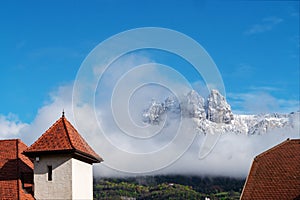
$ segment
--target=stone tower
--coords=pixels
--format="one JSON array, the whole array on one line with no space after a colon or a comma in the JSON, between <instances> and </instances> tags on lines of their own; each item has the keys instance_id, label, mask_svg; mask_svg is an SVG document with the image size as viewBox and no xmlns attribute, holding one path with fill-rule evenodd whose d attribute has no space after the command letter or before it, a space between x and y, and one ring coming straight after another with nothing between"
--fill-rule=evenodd
<instances>
[{"instance_id":1,"label":"stone tower","mask_svg":"<svg viewBox=\"0 0 300 200\"><path fill-rule=\"evenodd\" d=\"M91 148L72 125L65 117L63 113L61 118L56 121L44 134L23 153L34 160L34 195L35 199L93 199L93 179L92 164L103 161L101 157Z\"/></svg>"}]
</instances>

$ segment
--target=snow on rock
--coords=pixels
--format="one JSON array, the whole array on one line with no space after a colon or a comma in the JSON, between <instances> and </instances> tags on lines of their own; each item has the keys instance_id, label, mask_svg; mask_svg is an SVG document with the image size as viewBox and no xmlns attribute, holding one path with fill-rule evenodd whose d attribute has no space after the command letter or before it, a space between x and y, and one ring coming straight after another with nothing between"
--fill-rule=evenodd
<instances>
[{"instance_id":1,"label":"snow on rock","mask_svg":"<svg viewBox=\"0 0 300 200\"><path fill-rule=\"evenodd\" d=\"M165 111L164 106L163 104L158 102L154 100L152 100L151 104L148 109L144 111L143 116L143 121L146 123L153 124L157 124L161 121L161 117L162 115Z\"/></svg>"},{"instance_id":2,"label":"snow on rock","mask_svg":"<svg viewBox=\"0 0 300 200\"><path fill-rule=\"evenodd\" d=\"M169 111L171 113L180 114L181 109L180 106L180 105L177 99L175 98L177 97L172 96L167 98L166 97L166 101L165 99L163 106L164 104L164 109L165 111Z\"/></svg>"},{"instance_id":3,"label":"snow on rock","mask_svg":"<svg viewBox=\"0 0 300 200\"><path fill-rule=\"evenodd\" d=\"M174 97L168 97L163 103L153 100L148 108L143 113L143 121L148 124L155 125L159 124L163 119L162 115L167 114L171 119L180 117L189 118L196 124L196 131L205 134L210 134L214 132L229 133L251 135L264 134L276 129L293 128L299 129L299 125L300 111L287 114L280 114L276 113L270 114L248 115L235 115L232 113L230 105L227 103L225 98L216 90L212 90L206 101L196 91L192 90L180 102Z\"/></svg>"},{"instance_id":4,"label":"snow on rock","mask_svg":"<svg viewBox=\"0 0 300 200\"><path fill-rule=\"evenodd\" d=\"M233 114L232 114L230 105L226 102L225 98L216 90L211 90L211 92L207 100L206 106L207 118L210 121L217 123L223 123L230 124L233 119Z\"/></svg>"},{"instance_id":5,"label":"snow on rock","mask_svg":"<svg viewBox=\"0 0 300 200\"><path fill-rule=\"evenodd\" d=\"M196 91L192 90L186 95L186 97L182 104L183 105L182 108L184 116L191 117L189 118L205 119L206 117L206 113L204 104L204 100Z\"/></svg>"}]
</instances>

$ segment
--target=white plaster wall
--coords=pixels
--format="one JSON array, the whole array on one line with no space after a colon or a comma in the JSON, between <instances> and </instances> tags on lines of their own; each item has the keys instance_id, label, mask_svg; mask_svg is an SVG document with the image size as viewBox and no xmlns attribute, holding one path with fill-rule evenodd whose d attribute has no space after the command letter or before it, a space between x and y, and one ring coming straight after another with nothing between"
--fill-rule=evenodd
<instances>
[{"instance_id":1,"label":"white plaster wall","mask_svg":"<svg viewBox=\"0 0 300 200\"><path fill-rule=\"evenodd\" d=\"M92 165L73 158L72 159L72 199L88 200L92 200L93 198L93 176Z\"/></svg>"},{"instance_id":2,"label":"white plaster wall","mask_svg":"<svg viewBox=\"0 0 300 200\"><path fill-rule=\"evenodd\" d=\"M72 160L70 156L64 155L56 155L54 156L40 156L40 162L34 161L34 195L37 200L42 199L72 199ZM48 165L52 165L53 172L52 173L52 181L48 181Z\"/></svg>"}]
</instances>

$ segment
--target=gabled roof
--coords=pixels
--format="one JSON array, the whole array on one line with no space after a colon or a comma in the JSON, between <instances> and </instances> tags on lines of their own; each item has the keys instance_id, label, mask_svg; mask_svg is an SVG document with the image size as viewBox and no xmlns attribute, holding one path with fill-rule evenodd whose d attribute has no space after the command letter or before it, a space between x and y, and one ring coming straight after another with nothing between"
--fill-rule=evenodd
<instances>
[{"instance_id":1,"label":"gabled roof","mask_svg":"<svg viewBox=\"0 0 300 200\"><path fill-rule=\"evenodd\" d=\"M246 181L242 194L241 198L242 200L255 199L269 199L276 200L274 199L296 200L300 200L300 139L288 139L282 143L272 148L257 156L254 160L249 174Z\"/></svg>"},{"instance_id":2,"label":"gabled roof","mask_svg":"<svg viewBox=\"0 0 300 200\"><path fill-rule=\"evenodd\" d=\"M20 140L18 139L12 139L8 140L0 140L0 199L6 199L29 200L34 200L32 187L33 185L33 164L31 160L21 153L28 147Z\"/></svg>"},{"instance_id":3,"label":"gabled roof","mask_svg":"<svg viewBox=\"0 0 300 200\"><path fill-rule=\"evenodd\" d=\"M66 118L63 113L61 118L56 121L48 130L24 152L24 154L30 157L47 154L51 154L64 153L73 155L82 160L90 163L94 163L104 161L88 144Z\"/></svg>"}]
</instances>

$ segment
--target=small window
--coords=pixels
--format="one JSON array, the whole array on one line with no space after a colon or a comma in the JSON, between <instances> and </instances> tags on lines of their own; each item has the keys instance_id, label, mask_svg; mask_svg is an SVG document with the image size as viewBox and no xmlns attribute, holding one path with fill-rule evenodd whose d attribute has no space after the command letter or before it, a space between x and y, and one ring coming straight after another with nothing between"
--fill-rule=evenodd
<instances>
[{"instance_id":1,"label":"small window","mask_svg":"<svg viewBox=\"0 0 300 200\"><path fill-rule=\"evenodd\" d=\"M52 166L50 165L51 166L47 166L48 170L48 181L52 181Z\"/></svg>"}]
</instances>

